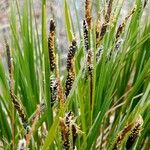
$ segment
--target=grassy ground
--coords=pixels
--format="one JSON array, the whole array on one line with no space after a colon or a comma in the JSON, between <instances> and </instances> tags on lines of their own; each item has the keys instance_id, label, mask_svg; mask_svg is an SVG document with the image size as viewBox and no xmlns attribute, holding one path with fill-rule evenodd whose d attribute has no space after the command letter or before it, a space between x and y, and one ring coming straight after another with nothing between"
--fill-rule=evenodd
<instances>
[{"instance_id":1,"label":"grassy ground","mask_svg":"<svg viewBox=\"0 0 150 150\"><path fill-rule=\"evenodd\" d=\"M69 44L65 70L62 75L61 68L63 65L60 61L61 54L58 43L62 39L58 39L57 21L55 17L50 20L48 27L46 21L48 16L46 8L46 0L42 0L41 17L42 15L41 28L41 32L37 26L37 21L35 17L34 4L29 0L24 0L22 6L16 1L11 1L10 22L11 31L10 36L4 35L4 40L6 47L5 51L7 55L6 60L8 66L6 71L3 61L0 61L0 149L43 149L68 149L108 149L106 150L124 149L148 150L150 146L150 116L149 112L150 106L150 53L149 49L150 41L150 25L148 19L143 22L143 14L147 1L135 0L132 8L128 11L126 16L120 22L120 11L124 4L123 0L115 1L111 0L106 1L98 0L95 5L89 0L84 1L84 20L80 20L79 14L75 0L71 2L64 0L63 3L64 16L67 39ZM74 7L70 8L70 2ZM41 38L38 33L42 33ZM72 16L73 11L75 15Z\"/></svg>"}]
</instances>

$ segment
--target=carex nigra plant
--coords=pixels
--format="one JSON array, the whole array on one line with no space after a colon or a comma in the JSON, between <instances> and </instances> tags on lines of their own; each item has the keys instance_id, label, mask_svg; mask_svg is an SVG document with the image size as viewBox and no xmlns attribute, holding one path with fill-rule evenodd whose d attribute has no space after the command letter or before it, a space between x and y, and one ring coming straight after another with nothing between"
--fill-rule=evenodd
<instances>
[{"instance_id":1,"label":"carex nigra plant","mask_svg":"<svg viewBox=\"0 0 150 150\"><path fill-rule=\"evenodd\" d=\"M133 0L130 8L126 12L124 16L121 15L126 1L120 0L116 1L112 0L105 1L101 0L94 1L86 0L82 3L78 1L58 1L58 3L63 4L63 11L61 18L56 10L56 3L51 3L51 8L47 7L49 2L45 0L42 0L40 14L40 21L36 19L35 2L32 0L25 0L21 3L16 0L10 1L9 22L10 31L8 35L4 34L3 51L5 55L0 56L0 141L0 149L17 149L21 150L32 149L48 149L52 150L59 149L69 150L74 149L78 150L83 149L115 150L124 149L148 150L150 141L150 117L149 113L150 105L150 53L149 49L150 41L150 26L147 13L149 1ZM62 51L65 51L65 66L62 62ZM60 19L65 20L65 24L60 25ZM60 29L66 34L61 37ZM65 68L62 72L62 67Z\"/></svg>"}]
</instances>

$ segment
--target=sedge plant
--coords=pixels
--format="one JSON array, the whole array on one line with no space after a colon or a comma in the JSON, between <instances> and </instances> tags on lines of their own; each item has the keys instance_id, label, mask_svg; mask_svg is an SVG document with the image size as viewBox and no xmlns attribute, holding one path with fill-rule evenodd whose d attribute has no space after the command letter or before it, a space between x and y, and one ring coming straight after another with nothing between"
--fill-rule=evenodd
<instances>
[{"instance_id":1,"label":"sedge plant","mask_svg":"<svg viewBox=\"0 0 150 150\"><path fill-rule=\"evenodd\" d=\"M41 30L39 30L35 14L34 6L32 0L23 0L23 6L15 0L10 2L10 9L9 16L10 31L9 35L4 35L4 39L6 56L5 61L0 60L0 149L14 149L24 150L28 149L59 150L63 149L68 150L72 149L83 150L88 150L92 149L101 150L114 150L125 149L148 150L150 147L150 63L150 25L148 20L143 21L143 13L149 1L134 0L132 8L128 12L120 21L120 14L125 1L121 0L106 0L108 1L99 0L95 1L89 0L84 0L84 16L81 20L77 4L75 0L71 1L63 0L64 10L63 14L68 45L69 45L66 56L66 69L63 73L61 70L62 65L60 60L61 56L61 50L58 45L58 30L56 22L57 16L47 22L48 14L46 12L47 0L42 0L41 9ZM70 9L70 4L72 4L74 9ZM76 16L71 16L73 11Z\"/></svg>"}]
</instances>

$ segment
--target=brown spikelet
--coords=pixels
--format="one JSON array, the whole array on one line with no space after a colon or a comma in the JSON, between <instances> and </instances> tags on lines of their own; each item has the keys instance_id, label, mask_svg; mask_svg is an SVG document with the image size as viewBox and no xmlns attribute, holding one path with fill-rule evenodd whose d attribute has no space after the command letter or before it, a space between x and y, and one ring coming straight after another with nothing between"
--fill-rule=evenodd
<instances>
[{"instance_id":1,"label":"brown spikelet","mask_svg":"<svg viewBox=\"0 0 150 150\"><path fill-rule=\"evenodd\" d=\"M88 34L88 29L87 25L86 20L83 20L83 28L84 42L85 50L88 51L89 47Z\"/></svg>"},{"instance_id":2,"label":"brown spikelet","mask_svg":"<svg viewBox=\"0 0 150 150\"><path fill-rule=\"evenodd\" d=\"M67 59L67 70L70 71L68 70L72 69L74 64L73 63L73 58L74 58L77 47L77 45L76 40L73 40L71 46L69 48Z\"/></svg>"},{"instance_id":3,"label":"brown spikelet","mask_svg":"<svg viewBox=\"0 0 150 150\"><path fill-rule=\"evenodd\" d=\"M125 18L122 24L120 24L117 30L116 37L116 41L117 41L121 34L122 34L128 20L134 13L136 9L134 7L133 9Z\"/></svg>"},{"instance_id":4,"label":"brown spikelet","mask_svg":"<svg viewBox=\"0 0 150 150\"><path fill-rule=\"evenodd\" d=\"M50 30L49 28L50 32L49 30L48 43L49 57L50 64L50 68L52 72L56 67L56 63L55 48L55 27L56 29L55 23L53 19L51 19L50 22Z\"/></svg>"},{"instance_id":5,"label":"brown spikelet","mask_svg":"<svg viewBox=\"0 0 150 150\"><path fill-rule=\"evenodd\" d=\"M33 116L32 115L31 124L31 130L30 128L29 132L27 132L26 136L25 134L26 144L26 148L28 148L28 146L30 143L31 137L32 139L33 132L35 128L36 123L37 123L40 116L44 110L45 109L45 105L46 104L42 103L38 105L37 104L37 108Z\"/></svg>"},{"instance_id":6,"label":"brown spikelet","mask_svg":"<svg viewBox=\"0 0 150 150\"><path fill-rule=\"evenodd\" d=\"M113 0L109 0L107 10L105 17L104 23L102 25L100 35L100 40L99 38L100 42L103 38L107 30L108 25L110 21L111 14L112 8Z\"/></svg>"},{"instance_id":7,"label":"brown spikelet","mask_svg":"<svg viewBox=\"0 0 150 150\"><path fill-rule=\"evenodd\" d=\"M85 0L85 15L86 21L88 25L89 30L91 27L91 18L92 20L91 13L91 1L89 0Z\"/></svg>"},{"instance_id":8,"label":"brown spikelet","mask_svg":"<svg viewBox=\"0 0 150 150\"><path fill-rule=\"evenodd\" d=\"M132 129L130 134L126 143L126 148L127 150L131 149L136 140L139 135L142 128L143 120L142 116L139 116L139 117L136 121L133 128Z\"/></svg>"},{"instance_id":9,"label":"brown spikelet","mask_svg":"<svg viewBox=\"0 0 150 150\"><path fill-rule=\"evenodd\" d=\"M120 132L122 133L119 133L119 134L113 148L113 150L118 150L121 144L125 137L131 130L133 126L133 123L132 123L128 125Z\"/></svg>"},{"instance_id":10,"label":"brown spikelet","mask_svg":"<svg viewBox=\"0 0 150 150\"><path fill-rule=\"evenodd\" d=\"M9 81L10 95L14 106L17 111L20 118L24 126L24 128L27 124L27 118L22 107L22 106L19 101L17 97L18 96L15 96L14 92L14 88L13 73L13 67L11 59L10 49L6 39L5 40L6 48L7 56L7 60L9 75Z\"/></svg>"}]
</instances>

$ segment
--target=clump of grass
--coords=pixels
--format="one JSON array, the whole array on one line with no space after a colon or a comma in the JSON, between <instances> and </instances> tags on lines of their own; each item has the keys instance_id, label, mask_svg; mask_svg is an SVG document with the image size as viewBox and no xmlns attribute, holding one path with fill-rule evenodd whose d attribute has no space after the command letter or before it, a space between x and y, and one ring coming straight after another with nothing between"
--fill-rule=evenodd
<instances>
[{"instance_id":1,"label":"clump of grass","mask_svg":"<svg viewBox=\"0 0 150 150\"><path fill-rule=\"evenodd\" d=\"M148 1L142 2L139 0L134 1L133 9L130 10L120 25L120 15L121 9L124 4L123 1L119 0L117 7L116 1L110 0L106 2L107 6L106 9L99 5L104 1L96 1L96 6L89 0L85 0L84 18L80 19L78 7L74 0L73 7L75 9L70 9L71 2L64 1L64 13L65 25L68 38L68 43L70 43L68 50L66 62L66 71L62 73L61 70L62 64L60 63L61 49L59 48L58 31L55 22L57 22L57 14L55 19L50 20L49 30L47 31L46 19L50 17L46 12L46 0L42 0L42 21L41 40L39 35L40 31L37 27L36 19L33 14L34 14L32 1L28 0L23 0L23 6L20 6L17 0L11 2L10 25L10 49L6 41L8 73L5 68L4 62L0 60L0 106L2 109L0 111L0 146L4 149L25 149L29 148L34 149L105 149L109 150L114 149L128 149L132 148L138 150L147 148L147 144L150 140L149 133L149 125L150 120L149 111L150 106L149 102L150 98L150 55L149 51L150 37L150 26L149 22L142 24L142 14ZM99 14L102 9L106 14ZM79 31L80 38L77 37ZM95 9L97 12L93 14ZM104 18L103 21L100 16ZM13 62L11 60L12 56Z\"/></svg>"}]
</instances>

